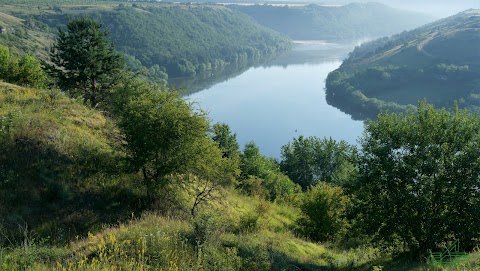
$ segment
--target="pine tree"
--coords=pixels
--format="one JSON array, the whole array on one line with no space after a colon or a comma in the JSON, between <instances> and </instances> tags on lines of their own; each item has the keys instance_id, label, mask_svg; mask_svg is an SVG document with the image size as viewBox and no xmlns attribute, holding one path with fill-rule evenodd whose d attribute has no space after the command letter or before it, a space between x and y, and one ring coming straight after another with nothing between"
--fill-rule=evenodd
<instances>
[{"instance_id":1,"label":"pine tree","mask_svg":"<svg viewBox=\"0 0 480 271\"><path fill-rule=\"evenodd\" d=\"M108 31L102 30L102 25L90 18L78 18L68 22L66 32L60 29L58 37L52 48L50 55L58 81L62 89L70 91L74 95L82 94L84 102L89 102L92 107L96 107L99 103L105 99L112 88L119 80L125 67L123 59L115 50L113 44L107 40Z\"/></svg>"}]
</instances>

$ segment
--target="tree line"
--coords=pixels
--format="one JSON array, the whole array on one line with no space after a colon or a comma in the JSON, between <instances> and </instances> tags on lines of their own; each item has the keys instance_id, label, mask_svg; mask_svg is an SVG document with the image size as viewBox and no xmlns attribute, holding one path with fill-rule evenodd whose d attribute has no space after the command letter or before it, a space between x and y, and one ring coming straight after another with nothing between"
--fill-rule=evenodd
<instances>
[{"instance_id":1,"label":"tree line","mask_svg":"<svg viewBox=\"0 0 480 271\"><path fill-rule=\"evenodd\" d=\"M231 66L242 67L261 62L290 48L290 40L284 36L258 24L246 15L222 6L208 5L192 5L157 3L103 3L99 1L96 6L60 6L39 7L31 5L33 13L24 13L19 6L11 5L6 13L24 20L23 24L9 26L12 31L0 36L0 43L17 48L25 52L36 50L39 56L44 56L42 50L50 44L43 45L45 39L50 41L60 27L63 31L69 18L87 16L95 19L101 23L109 33L109 38L115 45L117 50L123 54L127 65L134 71L143 73L145 77L156 83L164 83L170 78L203 76L216 74ZM32 42L32 38L36 38L36 42ZM43 42L39 49L39 42Z\"/></svg>"}]
</instances>

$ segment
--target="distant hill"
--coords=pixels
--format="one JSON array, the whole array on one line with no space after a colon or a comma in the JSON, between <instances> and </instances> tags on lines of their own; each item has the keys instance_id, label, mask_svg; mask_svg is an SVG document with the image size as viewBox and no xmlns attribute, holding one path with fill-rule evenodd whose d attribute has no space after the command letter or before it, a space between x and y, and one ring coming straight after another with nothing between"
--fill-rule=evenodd
<instances>
[{"instance_id":1,"label":"distant hill","mask_svg":"<svg viewBox=\"0 0 480 271\"><path fill-rule=\"evenodd\" d=\"M468 10L456 15L443 19L408 32L404 32L389 38L382 38L359 46L352 52L339 69L330 73L327 79L327 101L358 118L374 118L382 110L401 111L423 99L438 106L452 107L455 99L461 108L480 109L480 10Z\"/></svg>"},{"instance_id":2,"label":"distant hill","mask_svg":"<svg viewBox=\"0 0 480 271\"><path fill-rule=\"evenodd\" d=\"M394 34L406 30L412 29L434 20L433 18L424 14L395 9L383 4L371 2L372 3L354 3L342 6L321 6L312 4L305 6L242 5L233 5L229 7L245 13L249 15L261 24L284 34L293 39L355 39L368 37L373 38Z\"/></svg>"},{"instance_id":3,"label":"distant hill","mask_svg":"<svg viewBox=\"0 0 480 271\"><path fill-rule=\"evenodd\" d=\"M471 8L480 8L480 1L476 0L454 0L456 1L448 0L381 0L374 0L377 2L385 4L395 8L405 9L406 10L417 11L439 17L439 18L449 16ZM353 1L349 0L329 0L328 3L337 4L347 4ZM354 2L363 3L369 2L372 0L357 0ZM322 3L326 1L316 0L312 0L313 3L318 2Z\"/></svg>"},{"instance_id":4,"label":"distant hill","mask_svg":"<svg viewBox=\"0 0 480 271\"><path fill-rule=\"evenodd\" d=\"M0 11L0 27L5 27L6 31L0 35L0 45L6 45L14 51L32 52L42 58L47 59L49 47L53 42L58 28L64 28L69 18L83 16L93 17L103 23L110 33L110 37L118 50L124 54L130 67L139 69L145 66L152 75L160 78L173 77L191 76L202 73L218 73L231 64L242 66L276 54L290 47L290 42L287 37L260 25L244 14L222 6L157 3L100 3L85 5L35 5L31 3L27 5L2 5Z\"/></svg>"}]
</instances>

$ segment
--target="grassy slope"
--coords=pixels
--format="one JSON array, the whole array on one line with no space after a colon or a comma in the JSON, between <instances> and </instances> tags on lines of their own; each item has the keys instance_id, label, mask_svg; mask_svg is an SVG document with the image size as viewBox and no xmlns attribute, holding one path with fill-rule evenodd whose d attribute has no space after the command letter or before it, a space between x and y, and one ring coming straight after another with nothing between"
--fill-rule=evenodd
<instances>
[{"instance_id":1,"label":"grassy slope","mask_svg":"<svg viewBox=\"0 0 480 271\"><path fill-rule=\"evenodd\" d=\"M134 219L127 223L109 228L64 247L49 248L32 245L28 250L17 249L0 255L0 266L3 261L7 267L33 266L28 270L51 270L51 266L65 267L69 270L111 270L115 268L122 270L313 270L348 270L352 267L361 267L374 257L374 249L342 250L326 245L312 243L297 237L291 232L296 218L300 215L296 208L274 204L241 195L232 191L224 191L224 202L215 202L205 205L200 216L195 219L166 217L147 213L140 219ZM256 226L246 227L245 217L260 211L262 214L258 220Z\"/></svg>"},{"instance_id":2,"label":"grassy slope","mask_svg":"<svg viewBox=\"0 0 480 271\"><path fill-rule=\"evenodd\" d=\"M126 223L106 228L96 234L91 234L86 238L71 243L64 247L52 247L40 246L33 242L17 249L0 251L0 267L17 269L36 270L88 270L279 270L303 270L307 271L328 270L480 270L479 260L480 254L474 253L456 266L438 267L404 259L393 260L378 250L364 245L354 249L342 249L329 244L312 243L296 236L290 232L299 213L295 208L270 203L240 195L236 192L224 191L226 205L219 202L212 202L204 206L202 214L197 219L168 217L152 214L145 214L141 219L133 219ZM258 211L263 210L255 228L242 228L244 216Z\"/></svg>"},{"instance_id":3,"label":"grassy slope","mask_svg":"<svg viewBox=\"0 0 480 271\"><path fill-rule=\"evenodd\" d=\"M14 249L0 248L0 270L49 270L60 263L71 270L91 270L95 267L101 267L105 270L123 266L123 270L145 270L149 268L175 270L174 266L200 270L228 266L237 270L261 270L266 268L294 270L294 265L306 270L314 270L330 264L332 257L359 257L353 254L346 256L318 244L314 244L298 238L293 234L294 224L300 214L298 208L266 202L257 198L251 198L229 189L220 191L216 200L202 206L199 217L193 220L182 212L191 206L189 189L185 189L177 195L180 201L171 209L173 216L144 215L127 223L99 230L99 225L112 225L123 218L136 215L137 211L128 207L128 201L134 198L123 192L117 196L115 191L124 188L135 194L135 188L127 186L136 178L122 173L102 171L94 167L108 167L104 160L118 162L122 155L114 146L118 133L114 125L101 114L66 97L62 93L21 87L0 82L0 148L14 144L16 150L20 148L19 142L30 142L36 147L27 153L9 153L8 157L0 155L1 162L19 159L24 169L10 168L32 173L15 177L14 182L22 182L22 187L14 186L10 190L2 184L1 191L15 191L22 194L25 202L16 200L10 204L3 195L0 204L2 238L23 238L21 248ZM49 247L42 244L62 242L60 235L65 235L73 224L82 225L94 232L98 232L64 247ZM46 200L51 193L56 193L59 186L45 185L41 175L37 175L37 155L42 153L48 149L48 161L38 166L59 174L51 176L53 183L66 186L60 192L67 194L64 198L60 194L51 202ZM20 232L23 237L6 235L9 225L17 217L29 226ZM0 173L4 174L6 164L1 164ZM95 194L105 201L95 202ZM42 206L43 210L36 210L35 205ZM68 157L65 161L56 157ZM73 236L63 236L68 240Z\"/></svg>"},{"instance_id":4,"label":"grassy slope","mask_svg":"<svg viewBox=\"0 0 480 271\"><path fill-rule=\"evenodd\" d=\"M14 16L7 13L7 11L4 6L0 5L0 25L7 29L6 33L0 35L0 44L6 46L16 53L22 53L27 52L35 54L41 58L46 59L48 54L48 50L54 38L53 34L44 31L34 24L30 24L25 20Z\"/></svg>"},{"instance_id":5,"label":"grassy slope","mask_svg":"<svg viewBox=\"0 0 480 271\"><path fill-rule=\"evenodd\" d=\"M129 200L136 201L138 190L133 185L129 187L134 178L118 170L116 165L125 157L118 146L119 132L113 122L100 113L66 97L63 93L57 91L26 88L0 82L0 180L0 245L6 241L16 243L23 233L18 230L19 225L28 225L28 229L33 230L45 241L54 243L63 242L78 234L97 229L103 223L110 223L124 219L136 208L129 204Z\"/></svg>"},{"instance_id":6,"label":"grassy slope","mask_svg":"<svg viewBox=\"0 0 480 271\"><path fill-rule=\"evenodd\" d=\"M376 65L409 65L417 67L426 66L436 63L440 60L448 60L455 61L457 65L470 64L478 64L478 38L480 26L480 10L469 10L454 16L446 18L405 33L392 37L391 43L376 49L375 54L361 57L350 62L346 65L345 69L352 68L358 69Z\"/></svg>"}]
</instances>

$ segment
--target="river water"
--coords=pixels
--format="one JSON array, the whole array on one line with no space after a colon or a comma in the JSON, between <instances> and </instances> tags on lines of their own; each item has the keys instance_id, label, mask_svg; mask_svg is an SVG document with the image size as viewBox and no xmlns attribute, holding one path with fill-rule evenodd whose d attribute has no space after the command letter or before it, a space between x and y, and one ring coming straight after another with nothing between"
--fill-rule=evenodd
<instances>
[{"instance_id":1,"label":"river water","mask_svg":"<svg viewBox=\"0 0 480 271\"><path fill-rule=\"evenodd\" d=\"M363 122L353 120L350 116L327 104L324 90L326 78L329 72L339 67L350 51L352 51L356 44L343 44L319 41L303 41L296 42L292 50L261 67L250 68L240 75L188 96L189 100L197 102L200 107L208 112L212 123L219 122L227 123L235 134L242 148L248 141L254 141L260 148L262 154L272 157L280 158L281 147L299 135L323 137L331 137L336 140L344 140L355 145L363 130Z\"/></svg>"}]
</instances>

